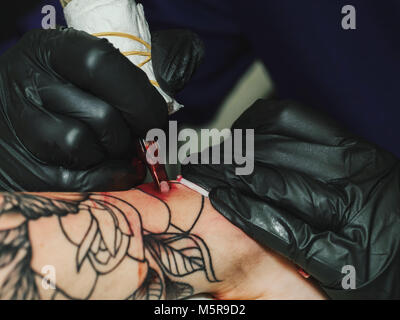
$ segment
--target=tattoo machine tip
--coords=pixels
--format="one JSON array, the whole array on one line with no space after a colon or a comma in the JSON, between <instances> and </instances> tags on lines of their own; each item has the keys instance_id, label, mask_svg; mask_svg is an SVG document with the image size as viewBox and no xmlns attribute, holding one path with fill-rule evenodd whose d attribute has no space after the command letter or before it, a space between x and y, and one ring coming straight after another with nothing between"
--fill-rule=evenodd
<instances>
[{"instance_id":1,"label":"tattoo machine tip","mask_svg":"<svg viewBox=\"0 0 400 320\"><path fill-rule=\"evenodd\" d=\"M158 155L159 147L157 141L146 141L143 139L139 139L138 148L139 157L146 165L150 172L153 181L156 186L160 192L165 193L169 191L170 187L168 181L168 177L165 166L154 159L151 159L151 155L148 153L148 149L151 147L153 152L152 153L156 158Z\"/></svg>"}]
</instances>

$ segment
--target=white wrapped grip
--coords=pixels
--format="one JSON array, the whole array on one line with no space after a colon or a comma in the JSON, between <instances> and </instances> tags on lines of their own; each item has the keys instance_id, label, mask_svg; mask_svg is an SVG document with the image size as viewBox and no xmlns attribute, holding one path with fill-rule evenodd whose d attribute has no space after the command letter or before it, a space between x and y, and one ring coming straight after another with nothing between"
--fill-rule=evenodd
<instances>
[{"instance_id":1,"label":"white wrapped grip","mask_svg":"<svg viewBox=\"0 0 400 320\"><path fill-rule=\"evenodd\" d=\"M68 26L78 30L81 30L91 34L107 32L120 32L130 34L140 38L151 45L151 36L147 22L145 18L143 6L137 3L133 0L72 0L64 9L65 18ZM130 39L114 36L107 36L108 41L122 52L131 51L149 51L142 43ZM171 113L175 112L183 106L163 91L160 87L156 87L167 103ZM140 68L147 74L149 80L156 81L151 61ZM146 57L136 55L126 56L133 64L138 65L146 59Z\"/></svg>"}]
</instances>

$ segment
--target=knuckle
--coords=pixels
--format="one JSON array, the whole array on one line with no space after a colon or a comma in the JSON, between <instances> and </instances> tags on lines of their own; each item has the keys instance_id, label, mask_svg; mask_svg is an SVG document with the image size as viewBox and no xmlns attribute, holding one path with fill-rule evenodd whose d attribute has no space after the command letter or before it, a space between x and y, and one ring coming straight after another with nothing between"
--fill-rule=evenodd
<instances>
[{"instance_id":1,"label":"knuckle","mask_svg":"<svg viewBox=\"0 0 400 320\"><path fill-rule=\"evenodd\" d=\"M68 169L64 168L60 168L60 169L56 178L55 184L57 185L61 192L62 191L66 191L68 190L69 192L73 191L77 191L76 184L76 173Z\"/></svg>"},{"instance_id":2,"label":"knuckle","mask_svg":"<svg viewBox=\"0 0 400 320\"><path fill-rule=\"evenodd\" d=\"M99 101L98 103L97 101L97 108L94 109L92 115L94 119L95 119L101 124L106 125L106 124L111 122L111 123L115 122L115 114L116 110L111 106L107 103L103 101Z\"/></svg>"},{"instance_id":3,"label":"knuckle","mask_svg":"<svg viewBox=\"0 0 400 320\"><path fill-rule=\"evenodd\" d=\"M106 39L92 39L92 43L85 55L84 59L85 65L89 72L93 72L103 65L108 63L110 59L120 52Z\"/></svg>"},{"instance_id":4,"label":"knuckle","mask_svg":"<svg viewBox=\"0 0 400 320\"><path fill-rule=\"evenodd\" d=\"M63 146L65 153L70 153L75 152L84 147L86 143L87 139L86 131L83 126L74 126L67 129L63 138Z\"/></svg>"}]
</instances>

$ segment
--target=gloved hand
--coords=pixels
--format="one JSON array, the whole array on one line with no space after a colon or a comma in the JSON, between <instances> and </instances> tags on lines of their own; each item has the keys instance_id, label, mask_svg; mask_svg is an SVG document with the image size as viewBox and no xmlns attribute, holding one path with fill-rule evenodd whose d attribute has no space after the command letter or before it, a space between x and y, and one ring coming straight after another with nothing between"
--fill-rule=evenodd
<instances>
[{"instance_id":1,"label":"gloved hand","mask_svg":"<svg viewBox=\"0 0 400 320\"><path fill-rule=\"evenodd\" d=\"M153 68L157 81L164 92L173 97L185 87L192 77L201 63L204 55L204 44L197 35L189 30L181 29L153 31L151 34L152 44L152 58Z\"/></svg>"},{"instance_id":2,"label":"gloved hand","mask_svg":"<svg viewBox=\"0 0 400 320\"><path fill-rule=\"evenodd\" d=\"M391 154L345 130L321 113L292 102L260 101L247 110L234 124L232 128L255 128L255 168L252 174L245 176L235 176L236 165L188 165L183 167L183 177L210 190L211 204L227 218L250 236L295 262L317 280L329 297L337 299L400 299L400 161ZM348 265L355 267L356 288L345 290L342 284L351 285L350 272L342 267Z\"/></svg>"},{"instance_id":3,"label":"gloved hand","mask_svg":"<svg viewBox=\"0 0 400 320\"><path fill-rule=\"evenodd\" d=\"M141 182L145 176L145 167L139 160L134 167L131 161L136 149L135 138L144 136L149 129L167 127L168 108L165 101L149 81L145 73L134 65L107 41L73 29L59 28L55 30L35 30L27 33L17 45L0 57L0 190L15 191L19 190L36 191L94 191L126 189ZM170 88L182 88L191 76L200 60L202 51L198 49L198 41L195 35L183 30L175 30L175 37L180 40L176 45L185 45L186 50L176 57L170 58L171 64L185 76L175 80ZM162 48L162 39L166 37L165 31L155 33L154 51L157 56L167 58L170 50L176 51L176 46ZM167 59L162 67L155 68L162 78L170 66Z\"/></svg>"}]
</instances>

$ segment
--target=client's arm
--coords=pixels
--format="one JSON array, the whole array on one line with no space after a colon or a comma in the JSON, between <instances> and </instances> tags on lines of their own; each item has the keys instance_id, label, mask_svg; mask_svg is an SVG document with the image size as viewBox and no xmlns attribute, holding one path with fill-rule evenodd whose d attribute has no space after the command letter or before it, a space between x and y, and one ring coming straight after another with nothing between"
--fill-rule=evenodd
<instances>
[{"instance_id":1,"label":"client's arm","mask_svg":"<svg viewBox=\"0 0 400 320\"><path fill-rule=\"evenodd\" d=\"M219 298L241 299L268 298L321 298L319 291L299 275L290 263L261 247L212 208L207 199L179 184L172 184L172 191L166 195L157 194L148 184L137 189L125 192L106 193L62 194L57 193L29 194L5 193L0 195L0 299L28 299L32 298L49 299L173 299L187 297L197 293L209 293Z\"/></svg>"}]
</instances>

